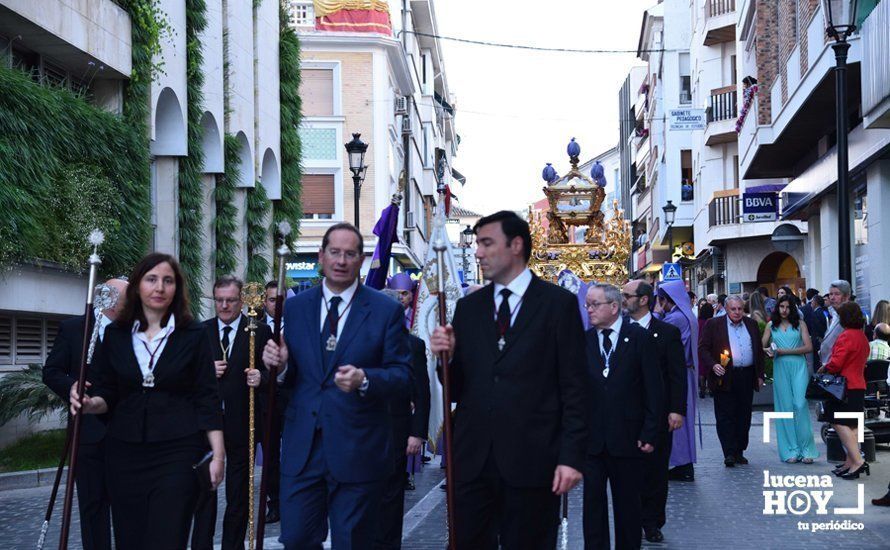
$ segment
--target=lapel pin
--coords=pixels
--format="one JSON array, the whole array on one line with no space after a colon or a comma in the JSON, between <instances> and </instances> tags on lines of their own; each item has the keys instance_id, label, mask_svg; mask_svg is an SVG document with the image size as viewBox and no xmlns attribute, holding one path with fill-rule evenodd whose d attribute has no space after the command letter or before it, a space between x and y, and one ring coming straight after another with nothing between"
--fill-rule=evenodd
<instances>
[{"instance_id":1,"label":"lapel pin","mask_svg":"<svg viewBox=\"0 0 890 550\"><path fill-rule=\"evenodd\" d=\"M656 333L658 332L654 333L654 337L656 338L658 337L658 333Z\"/></svg>"},{"instance_id":2,"label":"lapel pin","mask_svg":"<svg viewBox=\"0 0 890 550\"><path fill-rule=\"evenodd\" d=\"M629 338L627 337L625 337L624 340L625 343L629 342Z\"/></svg>"}]
</instances>

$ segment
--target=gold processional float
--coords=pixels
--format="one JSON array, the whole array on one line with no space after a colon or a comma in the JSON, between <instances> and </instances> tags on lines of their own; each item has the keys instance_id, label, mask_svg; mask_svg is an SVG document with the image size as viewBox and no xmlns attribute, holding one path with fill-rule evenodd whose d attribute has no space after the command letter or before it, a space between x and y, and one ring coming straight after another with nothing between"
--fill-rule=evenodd
<instances>
[{"instance_id":1,"label":"gold processional float","mask_svg":"<svg viewBox=\"0 0 890 550\"><path fill-rule=\"evenodd\" d=\"M590 177L579 171L580 146L573 137L567 148L572 168L561 178L549 162L541 175L547 184L543 189L548 201L548 209L545 213L529 207L529 220L532 238L532 252L529 268L541 278L571 289L577 283L576 278L586 283L601 282L622 285L628 280L628 260L631 250L631 228L616 200L612 206L612 215L608 220L601 208L606 197L605 187L606 183L601 163L594 163ZM620 182L614 182L616 189Z\"/></svg>"}]
</instances>

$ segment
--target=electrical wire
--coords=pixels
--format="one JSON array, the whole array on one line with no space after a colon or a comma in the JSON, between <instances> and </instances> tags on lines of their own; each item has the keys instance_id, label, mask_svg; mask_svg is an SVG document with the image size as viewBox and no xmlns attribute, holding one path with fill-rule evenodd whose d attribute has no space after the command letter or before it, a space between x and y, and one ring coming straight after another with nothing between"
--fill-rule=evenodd
<instances>
[{"instance_id":1,"label":"electrical wire","mask_svg":"<svg viewBox=\"0 0 890 550\"><path fill-rule=\"evenodd\" d=\"M397 34L397 36L403 33L424 37L482 46L556 53L604 54L627 54L650 53L684 52L689 50L671 49L648 49L644 50L630 49L587 49L565 48L545 47L517 44L502 43L432 34L406 30L400 30Z\"/></svg>"}]
</instances>

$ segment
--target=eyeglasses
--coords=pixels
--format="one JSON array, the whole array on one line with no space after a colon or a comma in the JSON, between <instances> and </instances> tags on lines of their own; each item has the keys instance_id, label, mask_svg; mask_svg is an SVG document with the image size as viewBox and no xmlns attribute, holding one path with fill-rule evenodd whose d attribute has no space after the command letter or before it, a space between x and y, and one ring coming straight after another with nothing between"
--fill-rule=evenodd
<instances>
[{"instance_id":1,"label":"eyeglasses","mask_svg":"<svg viewBox=\"0 0 890 550\"><path fill-rule=\"evenodd\" d=\"M644 296L639 294L634 294L622 293L621 296L627 300L629 300L633 298L639 298Z\"/></svg>"},{"instance_id":2,"label":"eyeglasses","mask_svg":"<svg viewBox=\"0 0 890 550\"><path fill-rule=\"evenodd\" d=\"M233 305L238 303L242 300L239 298L215 298L214 301L217 305Z\"/></svg>"},{"instance_id":3,"label":"eyeglasses","mask_svg":"<svg viewBox=\"0 0 890 550\"><path fill-rule=\"evenodd\" d=\"M606 301L608 302L590 302L585 304L586 309L596 309L603 305L611 304L615 302L610 302Z\"/></svg>"},{"instance_id":4,"label":"eyeglasses","mask_svg":"<svg viewBox=\"0 0 890 550\"><path fill-rule=\"evenodd\" d=\"M356 260L360 256L359 252L352 250L348 250L342 251L338 249L328 249L324 252L332 259L337 259L344 258L350 261Z\"/></svg>"}]
</instances>

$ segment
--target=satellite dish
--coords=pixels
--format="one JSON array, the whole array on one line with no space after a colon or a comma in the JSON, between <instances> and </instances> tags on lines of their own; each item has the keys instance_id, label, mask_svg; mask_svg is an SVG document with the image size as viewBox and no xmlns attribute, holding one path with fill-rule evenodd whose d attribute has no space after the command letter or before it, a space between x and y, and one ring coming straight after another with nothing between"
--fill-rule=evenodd
<instances>
[{"instance_id":1,"label":"satellite dish","mask_svg":"<svg viewBox=\"0 0 890 550\"><path fill-rule=\"evenodd\" d=\"M771 236L771 240L775 249L782 252L790 253L803 243L805 237L795 225L786 223L776 227Z\"/></svg>"}]
</instances>

